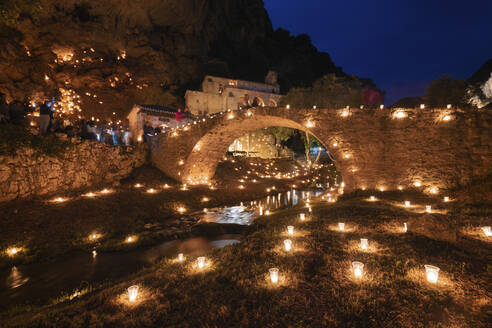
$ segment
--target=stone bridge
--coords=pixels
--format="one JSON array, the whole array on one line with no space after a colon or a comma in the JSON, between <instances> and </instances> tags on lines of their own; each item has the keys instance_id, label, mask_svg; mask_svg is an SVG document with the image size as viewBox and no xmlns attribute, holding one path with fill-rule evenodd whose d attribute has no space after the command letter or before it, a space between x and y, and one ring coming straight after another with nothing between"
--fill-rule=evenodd
<instances>
[{"instance_id":1,"label":"stone bridge","mask_svg":"<svg viewBox=\"0 0 492 328\"><path fill-rule=\"evenodd\" d=\"M235 139L255 130L274 126L287 127L307 131L316 137L331 153L341 174L347 190L368 188L390 190L402 187L416 186L428 191L468 184L473 180L490 175L492 170L492 158L491 113L485 110L435 109L378 109L374 110L358 109L298 109L274 107L259 107L246 110L240 110L216 114L173 131L151 138L151 162L169 176L184 183L193 184L207 183L213 178L217 166L229 146Z\"/></svg>"}]
</instances>

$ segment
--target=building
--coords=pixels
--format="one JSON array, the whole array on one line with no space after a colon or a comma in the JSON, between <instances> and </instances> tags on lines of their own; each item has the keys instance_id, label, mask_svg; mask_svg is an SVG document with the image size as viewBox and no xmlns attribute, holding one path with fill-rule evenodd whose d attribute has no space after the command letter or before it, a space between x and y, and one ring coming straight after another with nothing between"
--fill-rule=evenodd
<instances>
[{"instance_id":1,"label":"building","mask_svg":"<svg viewBox=\"0 0 492 328\"><path fill-rule=\"evenodd\" d=\"M128 119L133 142L139 141L139 137L142 137L144 133L144 126L148 126L161 131L165 131L186 123L191 115L183 113L183 119L179 123L176 119L176 115L177 109L167 107L158 105L134 105L127 117Z\"/></svg>"},{"instance_id":2,"label":"building","mask_svg":"<svg viewBox=\"0 0 492 328\"><path fill-rule=\"evenodd\" d=\"M201 91L197 91L187 90L185 96L186 106L192 114L197 115L209 114L224 111L228 109L239 109L240 107L263 106L272 106L276 107L281 97L279 84L277 82L277 74L271 70L267 75L264 83L224 78L211 76L205 76L202 86Z\"/></svg>"}]
</instances>

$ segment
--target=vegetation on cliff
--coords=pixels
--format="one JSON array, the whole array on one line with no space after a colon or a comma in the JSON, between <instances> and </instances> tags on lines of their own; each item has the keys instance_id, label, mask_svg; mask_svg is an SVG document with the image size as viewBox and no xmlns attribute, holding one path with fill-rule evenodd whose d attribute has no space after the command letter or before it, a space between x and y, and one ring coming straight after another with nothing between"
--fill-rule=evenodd
<instances>
[{"instance_id":1,"label":"vegetation on cliff","mask_svg":"<svg viewBox=\"0 0 492 328\"><path fill-rule=\"evenodd\" d=\"M0 91L6 93L10 99L39 101L42 97L55 95L67 109L74 104L82 109L81 114L87 117L95 116L105 122L116 119L124 119L131 106L136 103L158 103L170 106L182 106L184 91L188 88L198 88L205 74L212 74L230 77L262 81L269 69L277 70L283 93L292 87L309 86L315 80L328 73L343 75L341 68L336 67L327 53L318 52L307 35L292 36L288 31L282 29L274 30L261 0L194 0L172 1L151 0L142 2L111 0L98 2L81 0L1 0L2 15L0 33Z\"/></svg>"}]
</instances>

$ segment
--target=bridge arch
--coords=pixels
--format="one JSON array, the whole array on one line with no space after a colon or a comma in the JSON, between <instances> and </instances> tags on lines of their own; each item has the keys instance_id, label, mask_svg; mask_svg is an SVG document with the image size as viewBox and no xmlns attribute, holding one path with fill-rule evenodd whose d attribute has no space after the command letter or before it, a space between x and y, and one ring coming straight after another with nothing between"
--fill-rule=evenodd
<instances>
[{"instance_id":1,"label":"bridge arch","mask_svg":"<svg viewBox=\"0 0 492 328\"><path fill-rule=\"evenodd\" d=\"M283 117L268 115L257 115L251 114L251 116L242 117L237 119L232 119L226 124L219 124L210 130L197 141L190 154L186 158L182 173L182 180L187 183L192 184L205 183L211 179L214 175L218 164L223 157L229 146L238 138L250 132L269 127L283 127L295 129L303 131L307 131L321 142L326 149L327 144L318 136L304 125L291 119Z\"/></svg>"},{"instance_id":2,"label":"bridge arch","mask_svg":"<svg viewBox=\"0 0 492 328\"><path fill-rule=\"evenodd\" d=\"M416 186L420 189L433 190L464 185L492 174L492 131L490 127L492 115L489 111L466 109L393 109L385 108L376 110L358 109L297 109L282 107L261 107L214 114L191 123L177 130L150 138L151 163L169 176L184 183L191 181L196 183L205 182L212 177L218 162L234 139L252 130L275 126L283 126L310 132L329 150L342 176L347 190L364 189L394 190ZM405 112L404 116L394 115L398 112Z\"/></svg>"}]
</instances>

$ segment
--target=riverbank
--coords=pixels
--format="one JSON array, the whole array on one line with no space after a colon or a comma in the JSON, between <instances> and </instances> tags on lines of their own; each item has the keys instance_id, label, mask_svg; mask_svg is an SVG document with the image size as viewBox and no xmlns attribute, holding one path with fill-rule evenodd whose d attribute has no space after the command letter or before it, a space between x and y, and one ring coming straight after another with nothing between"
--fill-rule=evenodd
<instances>
[{"instance_id":1,"label":"riverbank","mask_svg":"<svg viewBox=\"0 0 492 328\"><path fill-rule=\"evenodd\" d=\"M306 177L310 175L281 179L270 177L261 178L254 174L252 170L262 175L270 169L266 166L274 161L257 160L225 161L218 169L217 183L213 188L186 186L186 188L169 179L156 169L147 166L135 170L130 177L114 185L102 185L96 188L63 194L54 194L46 198L37 198L0 203L0 213L2 213L2 234L0 238L0 268L15 265L41 261L49 261L79 249L90 254L95 248L98 252L129 250L139 247L153 245L163 241L192 236L192 228L198 220L194 213L201 212L206 208L236 204L245 201L262 198L267 194L273 194L290 189L293 183L300 187L309 184ZM279 173L285 174L300 169L290 160L277 160L275 166ZM8 251L14 248L19 251L12 257ZM248 180L239 181L246 175L250 176ZM132 242L127 242L130 236Z\"/></svg>"},{"instance_id":2,"label":"riverbank","mask_svg":"<svg viewBox=\"0 0 492 328\"><path fill-rule=\"evenodd\" d=\"M196 268L197 256L187 255L184 262L166 258L126 280L97 287L75 298L41 308L23 307L2 315L1 320L9 327L35 326L40 327L64 326L77 327L101 326L136 327L198 327L202 326L217 327L229 326L256 327L300 326L313 327L331 326L344 327L487 327L491 319L492 307L489 264L492 257L492 241L481 232L481 225L490 225L490 204L464 204L451 197L450 202L444 202L442 196L428 196L413 191L374 193L375 199L371 200L369 191L344 196L336 203L312 201L313 214L304 222L299 221L299 213L307 211L303 203L294 208L278 211L258 219L240 243L207 253L205 269ZM428 222L454 222L455 241L443 241L450 236L437 230L420 233L421 223ZM438 282L426 282L424 264L431 264L440 267ZM356 278L351 270L351 261L364 262L363 278ZM137 284L140 291L135 302L128 303L127 287ZM272 284L267 271L273 267L279 268L279 284ZM287 237L293 241L293 251L285 252L283 242ZM368 238L368 250L360 249L360 238ZM295 235L287 236L286 225L294 225ZM344 232L339 230L338 222L345 222ZM425 213L425 206L431 204L431 213ZM403 205L405 200L412 202L409 208ZM409 223L407 233L403 228L405 222Z\"/></svg>"}]
</instances>

